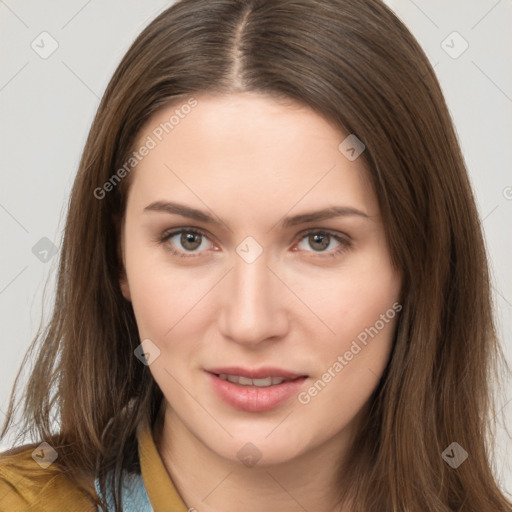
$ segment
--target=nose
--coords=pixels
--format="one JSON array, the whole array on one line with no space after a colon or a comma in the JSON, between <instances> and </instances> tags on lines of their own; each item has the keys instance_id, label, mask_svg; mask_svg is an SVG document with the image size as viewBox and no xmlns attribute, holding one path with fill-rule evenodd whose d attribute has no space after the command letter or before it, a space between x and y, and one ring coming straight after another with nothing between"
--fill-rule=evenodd
<instances>
[{"instance_id":1,"label":"nose","mask_svg":"<svg viewBox=\"0 0 512 512\"><path fill-rule=\"evenodd\" d=\"M222 334L233 341L250 346L256 346L267 340L276 340L283 337L289 329L289 312L287 307L291 302L290 293L286 287L268 266L265 251L256 261L249 263L235 255L234 265L225 282L222 293L219 323Z\"/></svg>"}]
</instances>

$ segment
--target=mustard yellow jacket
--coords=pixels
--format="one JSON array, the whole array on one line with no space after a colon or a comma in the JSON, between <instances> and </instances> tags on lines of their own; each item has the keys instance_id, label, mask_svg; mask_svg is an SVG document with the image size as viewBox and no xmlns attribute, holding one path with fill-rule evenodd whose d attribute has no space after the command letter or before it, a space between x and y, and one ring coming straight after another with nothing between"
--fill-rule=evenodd
<instances>
[{"instance_id":1,"label":"mustard yellow jacket","mask_svg":"<svg viewBox=\"0 0 512 512\"><path fill-rule=\"evenodd\" d=\"M8 452L16 451L11 455L0 455L0 512L94 512L98 510L83 491L79 490L64 474L50 465L46 470L31 457L37 445L27 445ZM143 424L137 429L138 450L143 482L152 507L155 512L187 512L188 510L174 486L157 451L149 424Z\"/></svg>"}]
</instances>

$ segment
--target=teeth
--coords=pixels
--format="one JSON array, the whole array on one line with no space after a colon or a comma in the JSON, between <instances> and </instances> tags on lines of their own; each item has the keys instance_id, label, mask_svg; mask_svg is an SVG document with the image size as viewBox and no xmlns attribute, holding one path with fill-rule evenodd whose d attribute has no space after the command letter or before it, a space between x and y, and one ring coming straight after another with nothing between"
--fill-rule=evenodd
<instances>
[{"instance_id":1,"label":"teeth","mask_svg":"<svg viewBox=\"0 0 512 512\"><path fill-rule=\"evenodd\" d=\"M224 374L220 374L219 378L239 385L246 386L267 387L279 384L286 381L286 378L276 377L270 377L255 379L248 378L241 376L228 375Z\"/></svg>"},{"instance_id":2,"label":"teeth","mask_svg":"<svg viewBox=\"0 0 512 512\"><path fill-rule=\"evenodd\" d=\"M245 386L249 386L253 385L253 379L244 377L240 376L242 377L234 377L235 381L238 380L238 384L241 385ZM234 378L232 377L231 377L232 379ZM230 381L233 382L233 380Z\"/></svg>"}]
</instances>

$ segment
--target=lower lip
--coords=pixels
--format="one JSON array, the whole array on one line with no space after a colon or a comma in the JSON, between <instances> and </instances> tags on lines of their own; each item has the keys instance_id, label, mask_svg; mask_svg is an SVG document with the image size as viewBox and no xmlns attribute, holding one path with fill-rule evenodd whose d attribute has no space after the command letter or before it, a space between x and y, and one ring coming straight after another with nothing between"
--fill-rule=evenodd
<instances>
[{"instance_id":1,"label":"lower lip","mask_svg":"<svg viewBox=\"0 0 512 512\"><path fill-rule=\"evenodd\" d=\"M291 381L284 382L280 384L267 387L243 386L224 380L214 374L208 372L214 389L221 399L231 406L237 409L249 412L260 412L269 410L279 405L287 400L292 396L298 394L301 387L307 377L301 377Z\"/></svg>"}]
</instances>

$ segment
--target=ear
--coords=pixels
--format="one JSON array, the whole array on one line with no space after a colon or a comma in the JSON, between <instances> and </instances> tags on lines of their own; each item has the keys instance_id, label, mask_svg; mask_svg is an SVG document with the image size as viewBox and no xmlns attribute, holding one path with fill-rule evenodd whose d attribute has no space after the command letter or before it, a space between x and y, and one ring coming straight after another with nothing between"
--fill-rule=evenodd
<instances>
[{"instance_id":1,"label":"ear","mask_svg":"<svg viewBox=\"0 0 512 512\"><path fill-rule=\"evenodd\" d=\"M125 266L124 234L124 219L121 223L117 217L115 220L115 224L117 228L118 237L117 250L117 256L120 270L119 275L119 283L121 291L124 297L127 301L131 301L131 295L127 276Z\"/></svg>"},{"instance_id":2,"label":"ear","mask_svg":"<svg viewBox=\"0 0 512 512\"><path fill-rule=\"evenodd\" d=\"M121 291L124 297L127 301L131 301L131 297L128 280L124 268L123 268L122 272L119 278L119 282Z\"/></svg>"}]
</instances>

